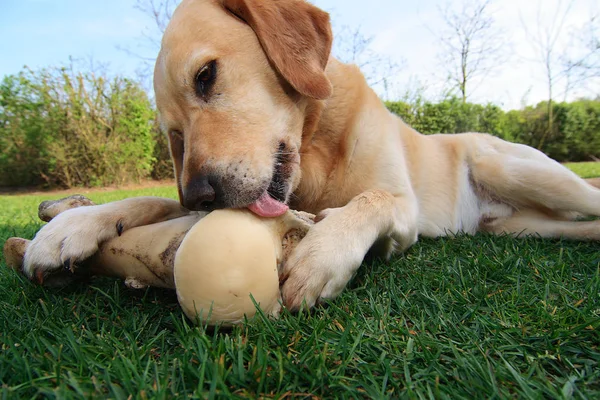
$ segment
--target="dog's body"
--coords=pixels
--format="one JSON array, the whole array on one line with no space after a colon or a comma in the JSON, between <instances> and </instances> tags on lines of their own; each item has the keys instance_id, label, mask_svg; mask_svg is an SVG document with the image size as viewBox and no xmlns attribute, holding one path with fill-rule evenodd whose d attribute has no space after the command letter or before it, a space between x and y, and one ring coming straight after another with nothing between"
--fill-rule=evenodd
<instances>
[{"instance_id":1,"label":"dog's body","mask_svg":"<svg viewBox=\"0 0 600 400\"><path fill-rule=\"evenodd\" d=\"M319 214L319 220L289 258L282 279L283 300L290 308L298 308L304 299L309 307L320 299L336 297L358 269L367 251L374 247L385 256L412 246L420 235L432 237L461 232L471 234L480 231L600 240L600 222L574 222L576 215L600 215L600 191L537 150L483 134L438 135L422 136L386 109L355 66L342 64L329 56L331 37L327 14L300 0L187 0L178 8L164 37L155 72L155 88L163 125L169 136L181 203L190 209L203 210L225 207L248 207L259 214L281 213L287 201L293 208ZM85 259L97 249L97 243L115 236L124 229L188 214L175 202L130 199L125 202L69 211L40 231L26 254L25 271L30 275L62 266L64 261Z\"/></svg>"}]
</instances>

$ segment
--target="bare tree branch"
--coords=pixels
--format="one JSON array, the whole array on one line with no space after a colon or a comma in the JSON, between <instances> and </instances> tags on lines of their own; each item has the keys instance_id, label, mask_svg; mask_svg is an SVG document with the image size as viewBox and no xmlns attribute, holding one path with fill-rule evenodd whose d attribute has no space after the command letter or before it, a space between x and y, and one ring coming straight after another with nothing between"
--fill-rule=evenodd
<instances>
[{"instance_id":1,"label":"bare tree branch","mask_svg":"<svg viewBox=\"0 0 600 400\"><path fill-rule=\"evenodd\" d=\"M543 66L546 82L548 98L547 110L548 116L548 121L546 133L541 137L540 142L537 147L542 149L546 140L553 130L554 117L553 114L553 103L555 96L555 91L557 83L562 80L565 84L564 96L566 97L569 90L572 84L570 77L570 69L563 66L560 61L563 56L562 50L557 45L559 40L562 36L567 18L572 8L574 0L569 0L565 7L562 0L560 0L555 9L551 19L547 22L543 22L542 10L548 4L538 3L536 22L536 30L533 34L528 27L531 25L521 21L526 34L529 39L535 54L534 59Z\"/></svg>"},{"instance_id":2,"label":"bare tree branch","mask_svg":"<svg viewBox=\"0 0 600 400\"><path fill-rule=\"evenodd\" d=\"M390 58L377 53L372 48L374 37L368 37L362 34L361 27L352 28L348 26L343 26L336 30L333 53L340 61L357 65L361 70L365 77L369 85L375 88L382 89L385 97L390 90L394 77L404 68L405 60L401 60L397 62Z\"/></svg>"},{"instance_id":3,"label":"bare tree branch","mask_svg":"<svg viewBox=\"0 0 600 400\"><path fill-rule=\"evenodd\" d=\"M152 17L154 23L154 27L160 31L161 35L163 34L172 16L173 12L181 0L162 0L158 1L154 0L136 0L134 7L146 15Z\"/></svg>"},{"instance_id":4,"label":"bare tree branch","mask_svg":"<svg viewBox=\"0 0 600 400\"><path fill-rule=\"evenodd\" d=\"M137 71L138 79L148 91L152 86L153 66L160 47L161 39L175 9L181 0L136 0L134 7L150 20L149 26L142 32L142 36L138 39L138 43L135 48L118 46L117 48L132 57L140 60L140 66Z\"/></svg>"},{"instance_id":5,"label":"bare tree branch","mask_svg":"<svg viewBox=\"0 0 600 400\"><path fill-rule=\"evenodd\" d=\"M575 45L580 54L568 56L564 59L565 68L572 73L577 84L584 84L592 80L600 79L600 14L595 14L590 17L588 22L578 31L575 40Z\"/></svg>"},{"instance_id":6,"label":"bare tree branch","mask_svg":"<svg viewBox=\"0 0 600 400\"><path fill-rule=\"evenodd\" d=\"M438 8L444 22L444 27L437 35L440 41L442 48L439 54L440 62L447 73L453 89L458 89L462 97L463 102L466 102L470 93L475 90L478 84L507 61L506 52L508 42L503 31L497 27L491 11L492 0L464 0L457 9L451 7L449 2L444 8Z\"/></svg>"}]
</instances>

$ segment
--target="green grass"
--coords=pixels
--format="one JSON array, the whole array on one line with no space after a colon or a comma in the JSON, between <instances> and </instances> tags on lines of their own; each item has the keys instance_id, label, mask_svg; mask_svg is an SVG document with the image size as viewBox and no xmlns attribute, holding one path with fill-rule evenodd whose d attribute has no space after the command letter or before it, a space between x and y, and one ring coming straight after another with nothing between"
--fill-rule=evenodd
<instances>
[{"instance_id":1,"label":"green grass","mask_svg":"<svg viewBox=\"0 0 600 400\"><path fill-rule=\"evenodd\" d=\"M580 176L584 178L591 178L600 177L600 162L580 162L576 163L569 163L563 164L567 167L576 173Z\"/></svg>"},{"instance_id":2,"label":"green grass","mask_svg":"<svg viewBox=\"0 0 600 400\"><path fill-rule=\"evenodd\" d=\"M480 236L424 240L390 262L365 264L348 289L330 305L297 315L284 314L279 320L271 321L260 317L232 330L196 328L181 313L174 292L154 289L134 291L111 279L99 279L85 285L56 290L37 287L3 265L0 269L0 378L3 398L57 397L62 398L172 398L188 397L207 398L255 397L420 398L478 399L501 398L600 398L600 254L598 244ZM41 225L36 216L37 203L54 196L0 196L0 244L13 235L31 237ZM172 187L135 191L96 192L89 195L93 200L104 202L137 195L177 196Z\"/></svg>"}]
</instances>

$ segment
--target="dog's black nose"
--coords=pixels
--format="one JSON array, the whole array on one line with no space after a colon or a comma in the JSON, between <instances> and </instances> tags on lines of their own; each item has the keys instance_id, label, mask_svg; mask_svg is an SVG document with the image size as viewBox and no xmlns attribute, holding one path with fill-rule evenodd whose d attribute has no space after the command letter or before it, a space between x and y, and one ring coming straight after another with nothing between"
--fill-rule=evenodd
<instances>
[{"instance_id":1,"label":"dog's black nose","mask_svg":"<svg viewBox=\"0 0 600 400\"><path fill-rule=\"evenodd\" d=\"M215 180L211 179L210 176L204 175L192 178L189 182L183 189L183 206L189 210L200 211L211 211L217 208L218 198L217 200L216 184Z\"/></svg>"}]
</instances>

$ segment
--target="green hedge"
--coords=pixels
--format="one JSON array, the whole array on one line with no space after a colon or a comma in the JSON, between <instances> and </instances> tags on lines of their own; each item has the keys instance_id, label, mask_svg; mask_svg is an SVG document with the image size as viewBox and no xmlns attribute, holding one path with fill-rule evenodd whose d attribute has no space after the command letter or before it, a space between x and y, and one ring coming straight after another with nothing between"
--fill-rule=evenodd
<instances>
[{"instance_id":1,"label":"green hedge","mask_svg":"<svg viewBox=\"0 0 600 400\"><path fill-rule=\"evenodd\" d=\"M485 105L465 103L456 98L452 98L439 103L423 102L412 104L401 102L386 102L388 109L402 117L404 121L423 134L472 132L488 132L505 138L502 123L503 111L497 106L491 104Z\"/></svg>"},{"instance_id":2,"label":"green hedge","mask_svg":"<svg viewBox=\"0 0 600 400\"><path fill-rule=\"evenodd\" d=\"M120 184L147 178L162 179L173 176L166 138L159 132L156 113L146 93L136 82L125 78L75 72L72 67L33 71L26 69L19 74L5 77L0 84L0 186L33 186L56 187L93 186ZM486 132L511 141L523 143L538 148L559 161L579 161L594 160L600 156L600 101L582 100L570 103L553 103L554 122L549 132L547 102L533 107L505 112L496 105L465 104L455 97L436 103L419 101L414 104L402 102L387 102L386 106L420 132L427 134L437 133Z\"/></svg>"},{"instance_id":3,"label":"green hedge","mask_svg":"<svg viewBox=\"0 0 600 400\"><path fill-rule=\"evenodd\" d=\"M600 157L600 101L581 100L570 103L553 103L553 116L552 132L548 128L548 102L543 102L533 107L505 112L497 106L492 104L485 105L464 103L458 99L452 98L438 103L420 102L413 104L402 102L387 102L386 106L418 131L425 134L442 133L481 132L490 133L507 140L526 144L539 149L558 161L588 161Z\"/></svg>"},{"instance_id":4,"label":"green hedge","mask_svg":"<svg viewBox=\"0 0 600 400\"><path fill-rule=\"evenodd\" d=\"M98 186L123 183L149 177L155 165L156 135L155 112L146 94L136 82L120 77L110 78L100 75L78 73L68 68L36 70L25 70L19 74L5 77L0 85L0 186L38 186L53 187Z\"/></svg>"}]
</instances>

